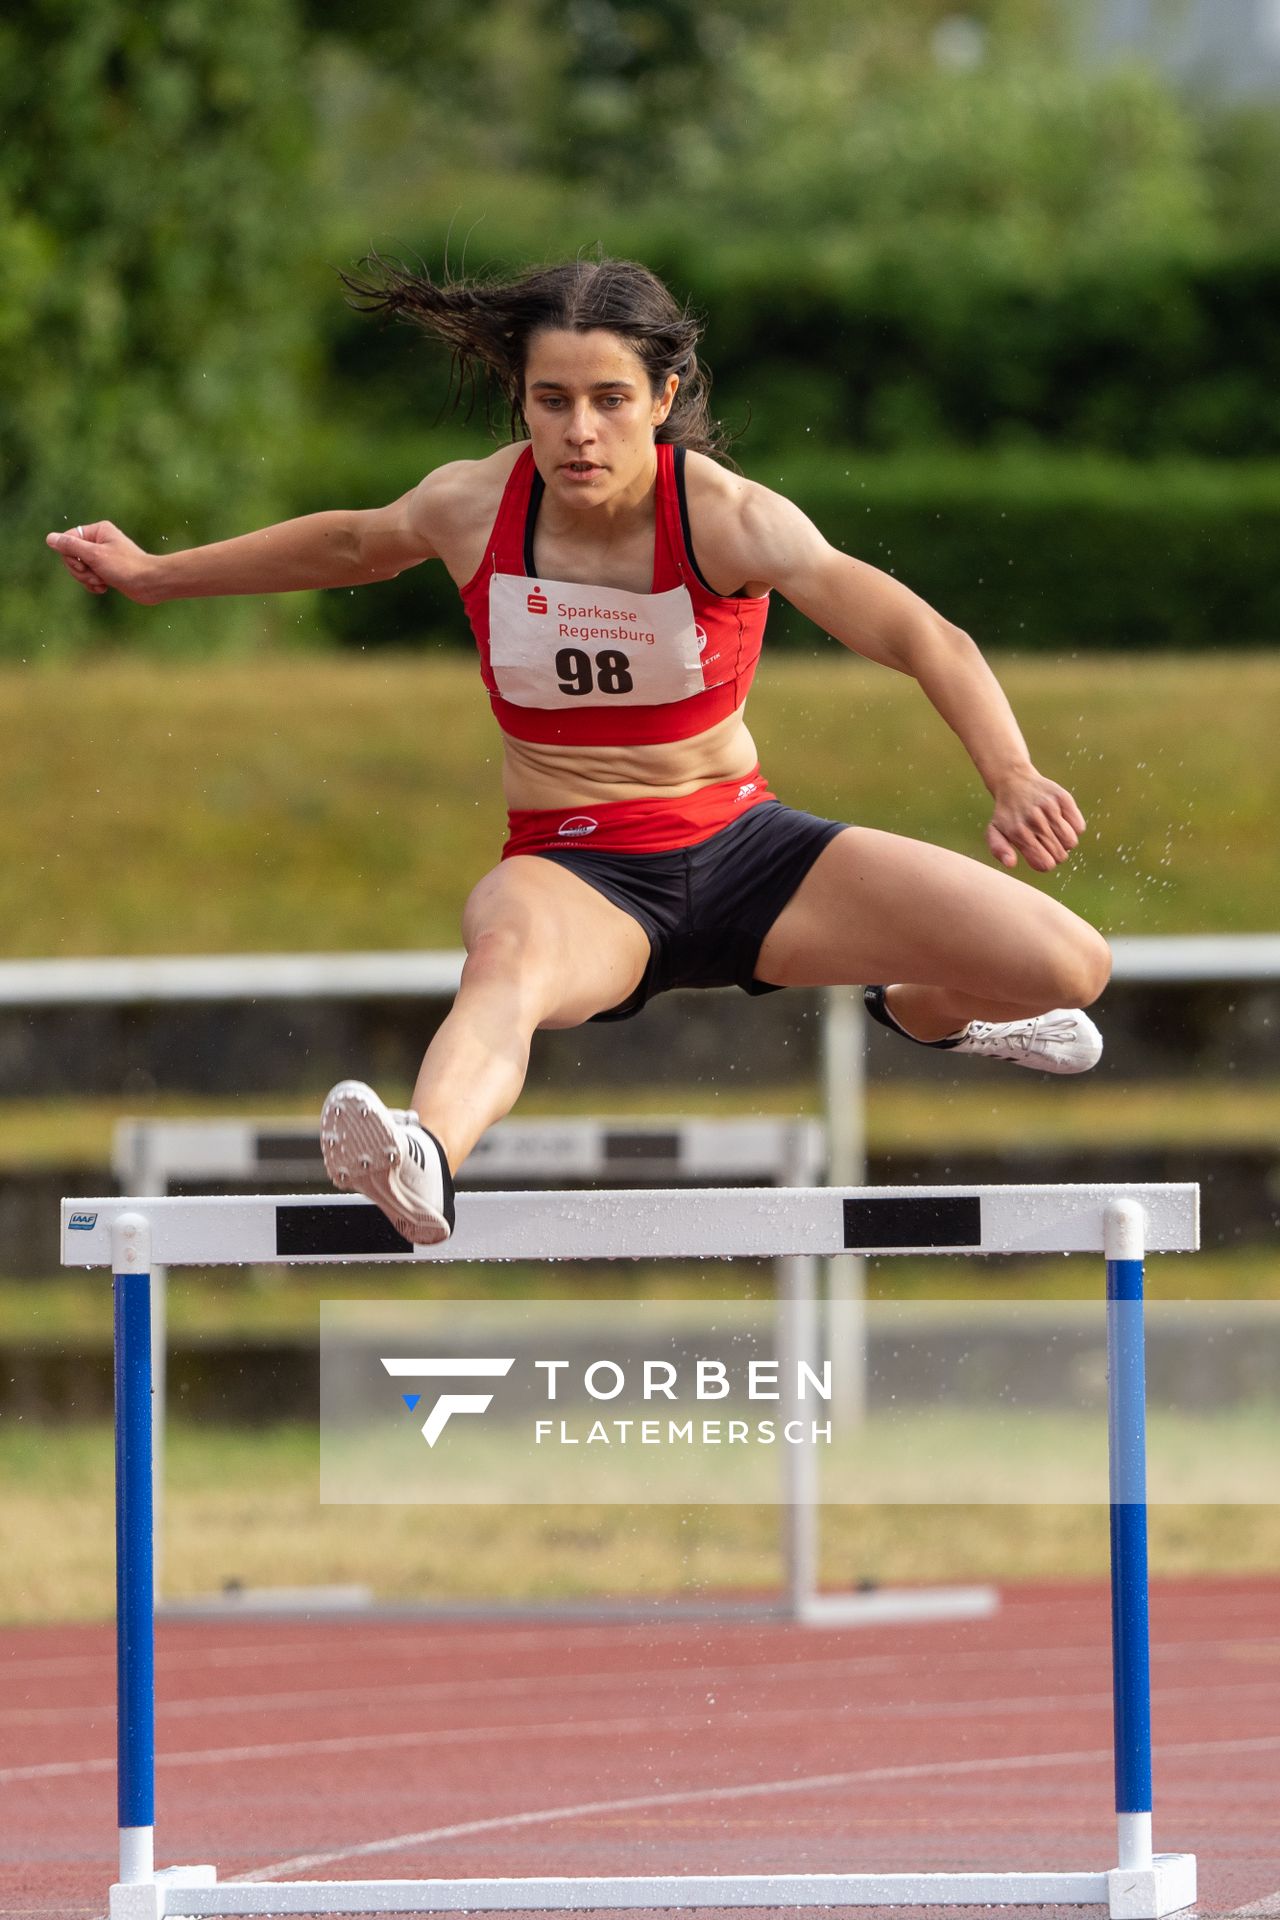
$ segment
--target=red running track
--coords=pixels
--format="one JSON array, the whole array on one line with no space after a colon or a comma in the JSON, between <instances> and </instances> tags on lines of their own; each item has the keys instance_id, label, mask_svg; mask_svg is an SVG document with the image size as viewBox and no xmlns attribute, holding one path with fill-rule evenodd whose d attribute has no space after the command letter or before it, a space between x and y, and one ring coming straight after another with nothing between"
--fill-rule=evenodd
<instances>
[{"instance_id":1,"label":"red running track","mask_svg":"<svg viewBox=\"0 0 1280 1920\"><path fill-rule=\"evenodd\" d=\"M162 1623L158 1639L158 1855L161 1862L213 1860L223 1877L281 1878L951 1869L1102 1869L1115 1864L1111 1786L1108 1601L1092 1582L1009 1589L996 1617L957 1624L813 1631L775 1624L437 1624L419 1621ZM1158 1582L1152 1595L1156 1848L1199 1855L1202 1915L1280 1915L1280 1579ZM11 1629L0 1643L0 1915L101 1916L114 1870L113 1646L107 1627Z\"/></svg>"}]
</instances>

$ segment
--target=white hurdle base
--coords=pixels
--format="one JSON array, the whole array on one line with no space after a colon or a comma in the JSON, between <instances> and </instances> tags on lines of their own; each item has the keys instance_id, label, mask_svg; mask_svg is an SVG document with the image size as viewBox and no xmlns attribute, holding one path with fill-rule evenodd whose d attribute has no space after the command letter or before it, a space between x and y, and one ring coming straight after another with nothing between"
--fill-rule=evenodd
<instances>
[{"instance_id":1,"label":"white hurdle base","mask_svg":"<svg viewBox=\"0 0 1280 1920\"><path fill-rule=\"evenodd\" d=\"M167 1599L156 1607L157 1617L200 1621L272 1617L305 1620L316 1614L379 1622L447 1622L519 1624L634 1624L713 1621L723 1623L780 1621L805 1627L830 1629L919 1624L988 1618L1000 1610L1000 1591L992 1586L874 1587L859 1591L814 1593L797 1600L728 1596L704 1600L623 1599L611 1598L546 1603L386 1602L376 1600L371 1589L355 1585L328 1587L241 1588Z\"/></svg>"},{"instance_id":2,"label":"white hurdle base","mask_svg":"<svg viewBox=\"0 0 1280 1920\"><path fill-rule=\"evenodd\" d=\"M234 1586L216 1591L157 1601L156 1616L221 1620L240 1616L257 1618L280 1616L303 1619L317 1613L328 1615L368 1617L376 1612L372 1588L354 1583L342 1585L247 1587Z\"/></svg>"},{"instance_id":3,"label":"white hurdle base","mask_svg":"<svg viewBox=\"0 0 1280 1920\"><path fill-rule=\"evenodd\" d=\"M1158 1920L1193 1904L1197 1895L1194 1855L1156 1855L1150 1868L1061 1873L691 1876L584 1879L548 1878L354 1882L329 1881L216 1885L212 1867L174 1869L147 1882L113 1886L110 1897L109 1920L190 1920L207 1915L351 1914L749 1908L853 1907L1091 1905L1105 1909L1113 1920Z\"/></svg>"},{"instance_id":4,"label":"white hurdle base","mask_svg":"<svg viewBox=\"0 0 1280 1920\"><path fill-rule=\"evenodd\" d=\"M882 1588L846 1593L817 1593L801 1598L795 1616L801 1626L834 1628L986 1618L999 1611L999 1590L988 1585L928 1588Z\"/></svg>"}]
</instances>

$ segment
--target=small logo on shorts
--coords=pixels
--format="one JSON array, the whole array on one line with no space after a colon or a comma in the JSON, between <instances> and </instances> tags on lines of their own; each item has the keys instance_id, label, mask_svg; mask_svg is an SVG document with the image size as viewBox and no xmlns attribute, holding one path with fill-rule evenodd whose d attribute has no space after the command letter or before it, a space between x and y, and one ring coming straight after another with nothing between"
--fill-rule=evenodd
<instances>
[{"instance_id":1,"label":"small logo on shorts","mask_svg":"<svg viewBox=\"0 0 1280 1920\"><path fill-rule=\"evenodd\" d=\"M739 801L745 800L755 793L758 789L758 782L744 783L738 790L737 799Z\"/></svg>"},{"instance_id":2,"label":"small logo on shorts","mask_svg":"<svg viewBox=\"0 0 1280 1920\"><path fill-rule=\"evenodd\" d=\"M98 1217L97 1212L77 1212L70 1215L68 1222L68 1230L88 1231L93 1229L96 1225Z\"/></svg>"},{"instance_id":3,"label":"small logo on shorts","mask_svg":"<svg viewBox=\"0 0 1280 1920\"><path fill-rule=\"evenodd\" d=\"M535 587L527 596L527 609L531 614L545 615L548 611L548 600L540 588Z\"/></svg>"},{"instance_id":4,"label":"small logo on shorts","mask_svg":"<svg viewBox=\"0 0 1280 1920\"><path fill-rule=\"evenodd\" d=\"M572 816L561 823L558 829L558 837L587 837L598 829L598 821L588 816Z\"/></svg>"}]
</instances>

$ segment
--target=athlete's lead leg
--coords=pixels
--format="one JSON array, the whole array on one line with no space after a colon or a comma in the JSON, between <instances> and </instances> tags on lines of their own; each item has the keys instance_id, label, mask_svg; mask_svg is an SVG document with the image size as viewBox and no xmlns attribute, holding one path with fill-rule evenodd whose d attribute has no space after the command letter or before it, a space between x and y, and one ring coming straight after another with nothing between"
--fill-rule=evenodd
<instances>
[{"instance_id":1,"label":"athlete's lead leg","mask_svg":"<svg viewBox=\"0 0 1280 1920\"><path fill-rule=\"evenodd\" d=\"M623 1001L641 980L649 955L648 938L639 923L568 871L549 861L522 855L504 863L481 881L468 900L463 926L467 954L459 993L424 1057L410 1111L389 1109L363 1082L342 1082L329 1093L321 1118L321 1143L327 1169L336 1186L361 1192L381 1206L403 1236L418 1245L446 1239L453 1222L452 1173L488 1127L510 1109L524 1083L532 1034L539 1026L574 1026Z\"/></svg>"},{"instance_id":2,"label":"athlete's lead leg","mask_svg":"<svg viewBox=\"0 0 1280 1920\"><path fill-rule=\"evenodd\" d=\"M464 913L463 932L467 954L459 994L423 1058L412 1101L424 1124L440 1136L456 1169L491 1123L509 1111L524 1084L532 1035L539 1028L576 1026L623 1001L638 984L649 958L649 939L639 923L575 875L550 860L517 855L486 876L473 891Z\"/></svg>"},{"instance_id":3,"label":"athlete's lead leg","mask_svg":"<svg viewBox=\"0 0 1280 1920\"><path fill-rule=\"evenodd\" d=\"M1099 996L1110 974L1110 955L1104 938L1072 911L1018 879L959 854L877 830L849 827L827 846L762 943L756 977L782 986L894 982L886 1002L894 1021L913 1037L929 1042L957 1034L970 1021L1026 1021L1053 1009L1081 1009Z\"/></svg>"}]
</instances>

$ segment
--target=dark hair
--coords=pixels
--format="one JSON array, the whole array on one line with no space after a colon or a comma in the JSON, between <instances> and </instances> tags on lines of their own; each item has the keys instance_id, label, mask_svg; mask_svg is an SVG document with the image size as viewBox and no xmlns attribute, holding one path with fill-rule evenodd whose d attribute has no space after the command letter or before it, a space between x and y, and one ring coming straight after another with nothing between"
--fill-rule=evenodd
<instances>
[{"instance_id":1,"label":"dark hair","mask_svg":"<svg viewBox=\"0 0 1280 1920\"><path fill-rule=\"evenodd\" d=\"M495 396L509 409L512 437L527 429L523 408L524 375L530 339L538 330L606 330L623 338L644 363L655 396L673 371L680 379L674 402L656 438L717 457L725 452L730 438L709 411L710 374L696 357L703 324L645 265L603 257L535 267L511 279L445 276L436 282L424 267L417 272L373 252L361 263L380 277L367 281L340 271L354 308L409 320L444 342L452 352L453 378L448 406L456 407L469 389L471 404L482 391L490 418Z\"/></svg>"}]
</instances>

